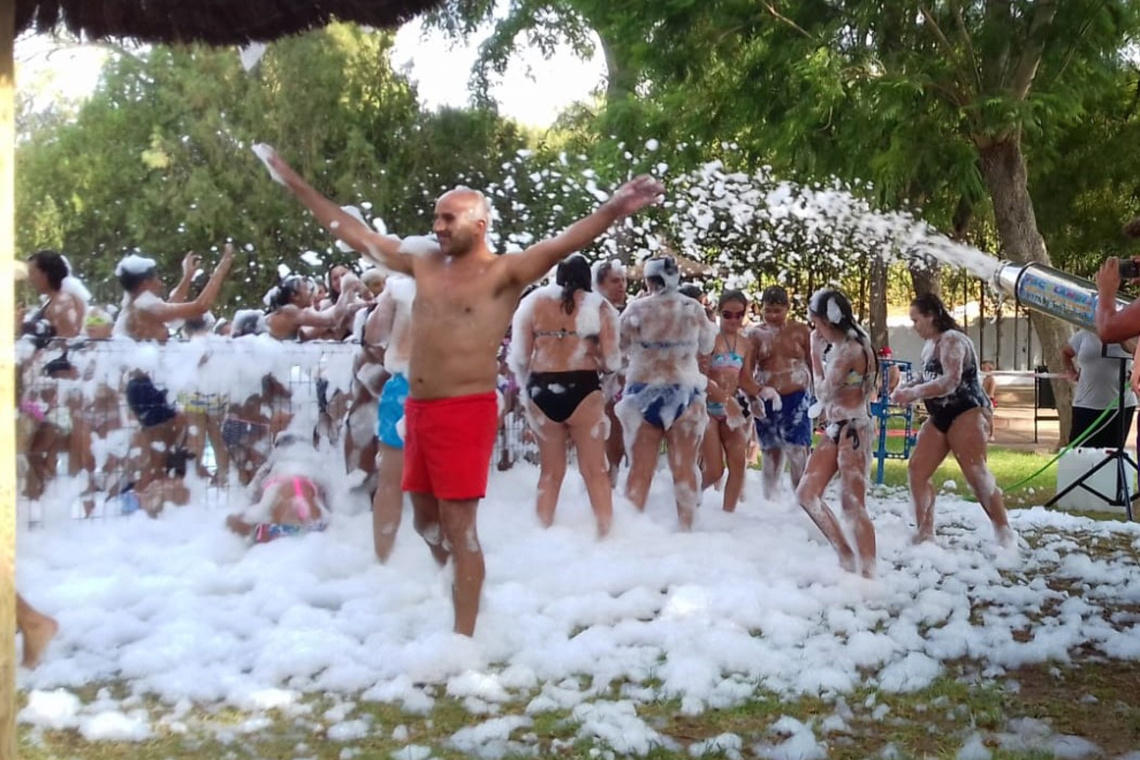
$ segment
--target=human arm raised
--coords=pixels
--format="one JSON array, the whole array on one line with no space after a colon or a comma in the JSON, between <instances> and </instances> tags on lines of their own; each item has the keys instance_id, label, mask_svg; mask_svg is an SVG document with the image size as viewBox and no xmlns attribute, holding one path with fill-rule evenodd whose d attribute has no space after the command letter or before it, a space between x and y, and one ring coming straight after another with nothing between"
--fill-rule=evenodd
<instances>
[{"instance_id":1,"label":"human arm raised","mask_svg":"<svg viewBox=\"0 0 1140 760\"><path fill-rule=\"evenodd\" d=\"M1118 258L1110 257L1103 262L1096 276L1098 297L1094 316L1097 335L1103 343L1117 343L1140 335L1140 299L1135 300L1122 309L1117 310L1117 295L1121 281Z\"/></svg>"},{"instance_id":2,"label":"human arm raised","mask_svg":"<svg viewBox=\"0 0 1140 760\"><path fill-rule=\"evenodd\" d=\"M187 300L194 277L198 269L200 263L201 257L193 252L188 252L183 259L181 264L182 276L176 287L172 290L167 299L168 303L183 303Z\"/></svg>"},{"instance_id":3,"label":"human arm raised","mask_svg":"<svg viewBox=\"0 0 1140 760\"><path fill-rule=\"evenodd\" d=\"M510 256L506 259L508 276L513 283L524 287L538 280L560 261L567 256L582 249L604 233L614 223L656 202L665 190L659 181L643 174L621 186L612 197L599 206L593 213L576 222L557 236L535 244L521 253Z\"/></svg>"},{"instance_id":4,"label":"human arm raised","mask_svg":"<svg viewBox=\"0 0 1140 760\"><path fill-rule=\"evenodd\" d=\"M367 256L392 271L413 275L413 255L400 250L401 239L391 236L381 235L344 210L339 205L320 194L294 171L277 153L271 146L260 144L254 146L254 151L265 164L274 180L284 185L317 219L330 233L356 251Z\"/></svg>"},{"instance_id":5,"label":"human arm raised","mask_svg":"<svg viewBox=\"0 0 1140 760\"><path fill-rule=\"evenodd\" d=\"M232 265L235 253L232 244L226 243L222 256L202 291L194 301L173 303L160 301L148 309L158 319L165 322L181 319L187 319L201 316L212 307L220 293L221 287Z\"/></svg>"}]
</instances>

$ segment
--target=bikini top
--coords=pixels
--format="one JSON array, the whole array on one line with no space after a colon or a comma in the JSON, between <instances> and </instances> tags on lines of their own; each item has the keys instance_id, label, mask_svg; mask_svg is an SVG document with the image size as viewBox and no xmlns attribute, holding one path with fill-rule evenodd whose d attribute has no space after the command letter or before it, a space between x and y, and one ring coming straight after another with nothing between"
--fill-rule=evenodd
<instances>
[{"instance_id":1,"label":"bikini top","mask_svg":"<svg viewBox=\"0 0 1140 760\"><path fill-rule=\"evenodd\" d=\"M638 341L639 345L644 349L656 349L661 350L675 348L686 348L695 347L696 344L692 341Z\"/></svg>"},{"instance_id":2,"label":"bikini top","mask_svg":"<svg viewBox=\"0 0 1140 760\"><path fill-rule=\"evenodd\" d=\"M743 356L731 350L727 352L715 353L711 356L710 363L710 368L714 370L739 370L743 367L744 361Z\"/></svg>"},{"instance_id":3,"label":"bikini top","mask_svg":"<svg viewBox=\"0 0 1140 760\"><path fill-rule=\"evenodd\" d=\"M267 488L291 481L294 493L293 504L297 518L305 523L315 518L310 509L309 503L304 494L303 488L306 483L316 492L316 486L310 479L298 476L289 477L283 476L272 476L265 479L262 488Z\"/></svg>"},{"instance_id":4,"label":"bikini top","mask_svg":"<svg viewBox=\"0 0 1140 760\"><path fill-rule=\"evenodd\" d=\"M50 304L50 300L41 306L21 324L21 334L32 338L35 346L40 349L46 348L57 335L56 329L52 323L46 316L46 310Z\"/></svg>"},{"instance_id":5,"label":"bikini top","mask_svg":"<svg viewBox=\"0 0 1140 760\"><path fill-rule=\"evenodd\" d=\"M578 335L577 331L572 330L558 329L560 330L542 331L536 331L533 333L535 337L552 337L562 339L569 337L577 337Z\"/></svg>"}]
</instances>

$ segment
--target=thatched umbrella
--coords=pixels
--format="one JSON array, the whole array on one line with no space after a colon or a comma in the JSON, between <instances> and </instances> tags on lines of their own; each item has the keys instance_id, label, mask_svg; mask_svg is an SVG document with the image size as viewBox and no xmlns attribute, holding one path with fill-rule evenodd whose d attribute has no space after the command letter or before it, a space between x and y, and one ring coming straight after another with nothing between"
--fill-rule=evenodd
<instances>
[{"instance_id":1,"label":"thatched umbrella","mask_svg":"<svg viewBox=\"0 0 1140 760\"><path fill-rule=\"evenodd\" d=\"M0 0L0 408L5 412L0 427L0 758L15 758L15 690L14 589L16 470L15 466L14 319L14 43L16 35L30 29L49 33L61 29L83 39L132 39L141 42L235 45L267 40L327 25L333 19L389 28L439 4L440 0L14 0Z\"/></svg>"},{"instance_id":2,"label":"thatched umbrella","mask_svg":"<svg viewBox=\"0 0 1140 760\"><path fill-rule=\"evenodd\" d=\"M47 33L63 29L78 37L89 39L133 39L144 42L165 43L200 42L215 45L232 45L272 39L324 26L334 20L352 21L376 27L393 27L438 4L437 0L15 0L15 29L17 34L29 29Z\"/></svg>"}]
</instances>

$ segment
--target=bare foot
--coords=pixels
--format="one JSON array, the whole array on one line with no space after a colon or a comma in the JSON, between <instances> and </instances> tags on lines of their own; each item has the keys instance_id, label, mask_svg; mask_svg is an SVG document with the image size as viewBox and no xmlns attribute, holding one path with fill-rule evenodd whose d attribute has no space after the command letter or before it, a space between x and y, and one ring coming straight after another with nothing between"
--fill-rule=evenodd
<instances>
[{"instance_id":1,"label":"bare foot","mask_svg":"<svg viewBox=\"0 0 1140 760\"><path fill-rule=\"evenodd\" d=\"M934 537L932 533L927 532L918 532L911 537L911 542L914 546L933 541Z\"/></svg>"},{"instance_id":2,"label":"bare foot","mask_svg":"<svg viewBox=\"0 0 1140 760\"><path fill-rule=\"evenodd\" d=\"M845 572L856 573L856 565L854 553L849 549L838 549L840 565Z\"/></svg>"},{"instance_id":3,"label":"bare foot","mask_svg":"<svg viewBox=\"0 0 1140 760\"><path fill-rule=\"evenodd\" d=\"M23 653L22 666L29 669L36 668L45 649L58 630L58 624L56 620L46 615L38 613L26 621L21 629L23 636Z\"/></svg>"},{"instance_id":4,"label":"bare foot","mask_svg":"<svg viewBox=\"0 0 1140 760\"><path fill-rule=\"evenodd\" d=\"M1008 524L1000 528L995 528L995 537L1000 546L1004 548L1009 548L1017 544L1017 534Z\"/></svg>"}]
</instances>

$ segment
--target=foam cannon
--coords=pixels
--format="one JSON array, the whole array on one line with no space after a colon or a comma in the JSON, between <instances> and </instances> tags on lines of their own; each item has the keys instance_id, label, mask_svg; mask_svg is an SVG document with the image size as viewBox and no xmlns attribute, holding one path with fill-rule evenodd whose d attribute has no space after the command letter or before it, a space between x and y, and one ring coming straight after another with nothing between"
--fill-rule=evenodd
<instances>
[{"instance_id":1,"label":"foam cannon","mask_svg":"<svg viewBox=\"0 0 1140 760\"><path fill-rule=\"evenodd\" d=\"M1002 261L993 277L993 285L1000 292L1014 297L1019 305L1065 321L1096 333L1095 314L1098 296L1095 283L1038 263L1020 264ZM1117 297L1117 310L1129 305L1130 301Z\"/></svg>"}]
</instances>

